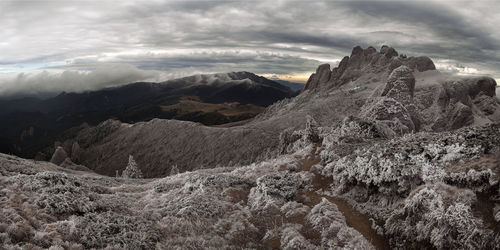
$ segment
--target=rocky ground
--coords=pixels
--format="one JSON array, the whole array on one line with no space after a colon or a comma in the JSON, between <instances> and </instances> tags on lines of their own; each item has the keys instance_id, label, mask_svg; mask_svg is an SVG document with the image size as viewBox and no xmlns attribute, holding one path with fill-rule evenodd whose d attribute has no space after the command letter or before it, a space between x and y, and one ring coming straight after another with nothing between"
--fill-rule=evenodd
<instances>
[{"instance_id":1,"label":"rocky ground","mask_svg":"<svg viewBox=\"0 0 500 250\"><path fill-rule=\"evenodd\" d=\"M491 249L499 247L498 173L500 165L500 126L494 125L464 128L453 132L439 133L424 132L391 139L381 137L373 124L348 118L334 127L317 127L311 118L304 130L295 131L290 138L282 134L282 154L260 162L242 166L215 168L182 173L159 179L128 179L102 176L88 171L69 170L46 162L38 162L5 155L0 156L0 205L1 211L0 238L5 249L37 249L44 248L61 249L114 248L141 249L219 249L323 249L336 248L359 249L413 248L462 249Z\"/></svg>"}]
</instances>

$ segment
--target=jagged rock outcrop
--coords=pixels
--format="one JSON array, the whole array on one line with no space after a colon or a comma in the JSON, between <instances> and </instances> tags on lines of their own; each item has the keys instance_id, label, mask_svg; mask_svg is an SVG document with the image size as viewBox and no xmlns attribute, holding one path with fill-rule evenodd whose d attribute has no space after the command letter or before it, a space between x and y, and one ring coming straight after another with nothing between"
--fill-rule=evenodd
<instances>
[{"instance_id":1,"label":"jagged rock outcrop","mask_svg":"<svg viewBox=\"0 0 500 250\"><path fill-rule=\"evenodd\" d=\"M82 153L82 151L81 147L80 147L78 142L74 142L72 146L71 155L71 160L74 162L80 162L80 158Z\"/></svg>"},{"instance_id":2,"label":"jagged rock outcrop","mask_svg":"<svg viewBox=\"0 0 500 250\"><path fill-rule=\"evenodd\" d=\"M401 66L393 70L388 79L381 95L382 97L376 97L365 105L361 115L363 118L383 123L392 129L397 134L402 134L414 131L417 131L420 123L418 113L413 103L413 99L415 84L415 78L409 68L405 66Z\"/></svg>"},{"instance_id":3,"label":"jagged rock outcrop","mask_svg":"<svg viewBox=\"0 0 500 250\"><path fill-rule=\"evenodd\" d=\"M61 165L61 163L63 163L68 156L66 152L63 148L64 147L58 146L55 151L50 161L51 162L57 165Z\"/></svg>"},{"instance_id":4,"label":"jagged rock outcrop","mask_svg":"<svg viewBox=\"0 0 500 250\"><path fill-rule=\"evenodd\" d=\"M329 87L342 85L355 80L367 73L379 73L388 74L394 69L404 65L414 71L416 70L420 72L436 69L434 64L430 58L424 56L414 57L398 57L398 52L393 48L383 44L379 54L374 47L369 47L364 49L359 46L354 47L352 51L351 56L347 56L342 59L338 66L330 70L330 65L326 64L320 65L314 74L312 74L305 86L303 90L311 89L315 89L321 86Z\"/></svg>"},{"instance_id":5,"label":"jagged rock outcrop","mask_svg":"<svg viewBox=\"0 0 500 250\"><path fill-rule=\"evenodd\" d=\"M445 81L441 84L425 87L419 91L417 101L417 106L420 107L421 113L428 117L424 122L428 130L439 131L443 131L455 129L476 123L480 124L495 121L500 121L499 104L495 95L496 83L494 79L487 77L478 77L476 78L449 80Z\"/></svg>"}]
</instances>

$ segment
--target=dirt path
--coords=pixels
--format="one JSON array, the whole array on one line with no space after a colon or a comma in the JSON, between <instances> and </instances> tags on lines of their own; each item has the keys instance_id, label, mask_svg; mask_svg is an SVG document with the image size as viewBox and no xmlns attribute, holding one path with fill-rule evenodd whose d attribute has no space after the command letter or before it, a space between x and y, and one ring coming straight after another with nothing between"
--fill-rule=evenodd
<instances>
[{"instance_id":1,"label":"dirt path","mask_svg":"<svg viewBox=\"0 0 500 250\"><path fill-rule=\"evenodd\" d=\"M313 188L300 194L308 198L304 204L312 207L319 203L324 198L337 205L338 209L345 217L347 225L353 228L359 232L377 249L390 249L388 241L385 237L378 234L371 227L372 223L369 216L361 213L348 204L345 200L335 197L317 194L317 191L325 190L329 190L333 180L314 173L312 184ZM319 152L318 154L312 155L300 160L301 166L300 171L310 171L311 167L320 162ZM314 148L313 152L317 150Z\"/></svg>"}]
</instances>

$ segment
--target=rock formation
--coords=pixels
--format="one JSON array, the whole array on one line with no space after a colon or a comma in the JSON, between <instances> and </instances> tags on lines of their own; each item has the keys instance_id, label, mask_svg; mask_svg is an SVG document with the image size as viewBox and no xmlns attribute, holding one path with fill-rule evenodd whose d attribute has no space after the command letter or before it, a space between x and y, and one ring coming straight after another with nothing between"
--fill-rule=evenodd
<instances>
[{"instance_id":1,"label":"rock formation","mask_svg":"<svg viewBox=\"0 0 500 250\"><path fill-rule=\"evenodd\" d=\"M63 163L68 156L65 150L60 146L58 146L55 151L50 161L51 162L57 165L61 165L61 163Z\"/></svg>"},{"instance_id":2,"label":"rock formation","mask_svg":"<svg viewBox=\"0 0 500 250\"><path fill-rule=\"evenodd\" d=\"M405 57L398 57L398 53L394 48L384 45L378 53L374 47L370 47L363 49L359 46L354 47L352 51L351 56L347 56L342 59L338 66L330 70L330 65L326 64L320 65L314 74L311 75L304 88L306 90L316 89L320 86L325 87L340 86L357 79L364 74L373 73L382 73L387 75L394 69L400 66L405 65L413 71L417 71L421 72L436 69L434 64L430 58L424 56L404 58Z\"/></svg>"},{"instance_id":3,"label":"rock formation","mask_svg":"<svg viewBox=\"0 0 500 250\"><path fill-rule=\"evenodd\" d=\"M366 104L362 109L361 117L370 120L381 122L388 126L397 134L401 134L411 132L418 130L418 125L420 124L417 111L413 103L413 99L415 84L415 79L410 69L405 66L400 66L392 71L384 87L381 97L377 97Z\"/></svg>"}]
</instances>

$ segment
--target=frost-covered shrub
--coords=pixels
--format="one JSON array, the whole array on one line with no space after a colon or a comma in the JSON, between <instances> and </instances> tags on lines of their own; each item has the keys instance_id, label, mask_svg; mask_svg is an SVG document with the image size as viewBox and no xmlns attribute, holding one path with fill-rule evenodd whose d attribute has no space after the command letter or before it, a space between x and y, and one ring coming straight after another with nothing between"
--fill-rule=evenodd
<instances>
[{"instance_id":1,"label":"frost-covered shrub","mask_svg":"<svg viewBox=\"0 0 500 250\"><path fill-rule=\"evenodd\" d=\"M215 231L220 235L222 235L225 239L234 244L241 247L244 246L248 247L252 247L252 243L258 241L258 229L251 223L252 215L248 209L241 208L231 212L219 220L214 226Z\"/></svg>"},{"instance_id":2,"label":"frost-covered shrub","mask_svg":"<svg viewBox=\"0 0 500 250\"><path fill-rule=\"evenodd\" d=\"M491 169L487 169L478 171L474 169L470 169L466 172L452 172L447 174L443 179L444 182L450 185L455 185L453 186L472 188L470 189L481 191L485 190L495 183L492 182L493 173Z\"/></svg>"},{"instance_id":3,"label":"frost-covered shrub","mask_svg":"<svg viewBox=\"0 0 500 250\"><path fill-rule=\"evenodd\" d=\"M320 141L319 133L318 129L319 127L318 123L314 120L314 118L308 115L306 118L306 125L303 136L303 140L307 143L316 143Z\"/></svg>"},{"instance_id":4,"label":"frost-covered shrub","mask_svg":"<svg viewBox=\"0 0 500 250\"><path fill-rule=\"evenodd\" d=\"M283 226L281 233L281 238L280 242L281 244L280 248L285 250L300 249L308 250L317 249L317 247L308 241L299 231L301 230L302 226L303 225L295 224L287 224Z\"/></svg>"},{"instance_id":5,"label":"frost-covered shrub","mask_svg":"<svg viewBox=\"0 0 500 250\"><path fill-rule=\"evenodd\" d=\"M309 223L321 234L321 241L322 247L330 249L343 248L350 249L354 248L359 249L373 249L374 247L357 231L347 225L344 217L335 204L323 198L321 202L314 206L306 218Z\"/></svg>"},{"instance_id":6,"label":"frost-covered shrub","mask_svg":"<svg viewBox=\"0 0 500 250\"><path fill-rule=\"evenodd\" d=\"M162 193L170 191L174 189L180 188L185 185L184 184L184 183L178 181L174 181L165 178L155 182L153 188L154 191L158 193Z\"/></svg>"},{"instance_id":7,"label":"frost-covered shrub","mask_svg":"<svg viewBox=\"0 0 500 250\"><path fill-rule=\"evenodd\" d=\"M306 125L304 130L292 131L291 129L287 129L280 133L279 139L278 152L280 154L285 154L294 152L298 150L306 147L311 144L320 142L321 140L320 134L319 130L320 128L318 124L311 116L307 116Z\"/></svg>"},{"instance_id":8,"label":"frost-covered shrub","mask_svg":"<svg viewBox=\"0 0 500 250\"><path fill-rule=\"evenodd\" d=\"M160 234L153 223L137 216L127 216L110 212L105 213L90 213L75 219L76 229L76 233L79 238L79 242L87 248L98 248L113 247L129 249L153 249L159 238Z\"/></svg>"},{"instance_id":9,"label":"frost-covered shrub","mask_svg":"<svg viewBox=\"0 0 500 250\"><path fill-rule=\"evenodd\" d=\"M221 174L194 174L189 176L187 180L187 184L192 187L203 190L204 188L213 187L224 189L225 188L241 185L249 185L253 186L253 183L249 180L240 177L235 175Z\"/></svg>"},{"instance_id":10,"label":"frost-covered shrub","mask_svg":"<svg viewBox=\"0 0 500 250\"><path fill-rule=\"evenodd\" d=\"M257 187L258 191L266 195L270 195L279 196L287 200L292 199L305 184L303 180L299 174L284 172L286 173L281 172L279 173L274 173L262 176L257 181Z\"/></svg>"},{"instance_id":11,"label":"frost-covered shrub","mask_svg":"<svg viewBox=\"0 0 500 250\"><path fill-rule=\"evenodd\" d=\"M283 214L284 214L286 218L303 217L307 215L309 213L310 209L309 207L301 203L299 203L295 201L290 201L283 205L280 209Z\"/></svg>"},{"instance_id":12,"label":"frost-covered shrub","mask_svg":"<svg viewBox=\"0 0 500 250\"><path fill-rule=\"evenodd\" d=\"M20 185L23 190L37 192L35 203L38 207L43 208L52 214L69 214L78 213L80 214L94 211L102 207L99 202L99 196L84 182L82 180L69 175L53 172L40 172L35 175L29 176L17 176L15 179L17 184Z\"/></svg>"},{"instance_id":13,"label":"frost-covered shrub","mask_svg":"<svg viewBox=\"0 0 500 250\"><path fill-rule=\"evenodd\" d=\"M327 147L321 158L329 162L322 171L322 175L331 176L341 185L357 185L362 184L368 187L373 187L380 192L384 192L390 194L394 192L405 193L424 182L439 182L445 179L450 180L458 178L458 176L446 177L445 169L448 164L477 158L483 154L498 149L495 144L500 142L500 130L490 125L481 127L463 129L453 132L441 134L425 133L409 135L381 143L377 143L354 150L349 154L342 156L337 149ZM489 133L489 137L485 137L482 133ZM473 135L483 139L479 141Z\"/></svg>"},{"instance_id":14,"label":"frost-covered shrub","mask_svg":"<svg viewBox=\"0 0 500 250\"><path fill-rule=\"evenodd\" d=\"M332 223L336 222L345 224L345 219L341 212L340 212L335 204L331 202L324 198L323 198L321 202L314 206L309 213L306 218L313 227L317 231L321 232L329 227Z\"/></svg>"},{"instance_id":15,"label":"frost-covered shrub","mask_svg":"<svg viewBox=\"0 0 500 250\"><path fill-rule=\"evenodd\" d=\"M143 178L143 175L141 171L138 167L137 164L133 158L133 156L131 155L129 155L129 160L125 170L122 173L122 177L125 178Z\"/></svg>"},{"instance_id":16,"label":"frost-covered shrub","mask_svg":"<svg viewBox=\"0 0 500 250\"><path fill-rule=\"evenodd\" d=\"M398 153L394 154L390 149L384 147L382 148L376 146L365 150L361 150L356 152L352 155L344 157L336 162L327 165L323 172L332 171L333 178L339 183L344 185L349 184L363 184L367 186L376 188L380 192L406 192L420 184L421 180L421 169L416 164L406 160L404 155Z\"/></svg>"},{"instance_id":17,"label":"frost-covered shrub","mask_svg":"<svg viewBox=\"0 0 500 250\"><path fill-rule=\"evenodd\" d=\"M211 218L218 217L222 215L226 212L224 202L220 201L217 197L209 195L181 195L171 199L167 200L162 207L161 212L163 216L179 216L189 218Z\"/></svg>"},{"instance_id":18,"label":"frost-covered shrub","mask_svg":"<svg viewBox=\"0 0 500 250\"><path fill-rule=\"evenodd\" d=\"M486 247L491 237L491 231L485 228L481 220L475 218L472 212L471 206L475 201L475 195L471 190L459 189L443 184L434 184L419 188L412 193L405 201L403 206L392 214L385 224L386 232L396 237L403 237L397 242L403 242L402 238L415 246L421 245L423 243L428 243L439 249L480 249Z\"/></svg>"},{"instance_id":19,"label":"frost-covered shrub","mask_svg":"<svg viewBox=\"0 0 500 250\"><path fill-rule=\"evenodd\" d=\"M96 210L99 208L98 201L98 196L85 188L68 185L57 185L53 187L45 188L37 198L35 202L40 208L44 208L52 214L72 214L76 213L81 214L91 212Z\"/></svg>"}]
</instances>

